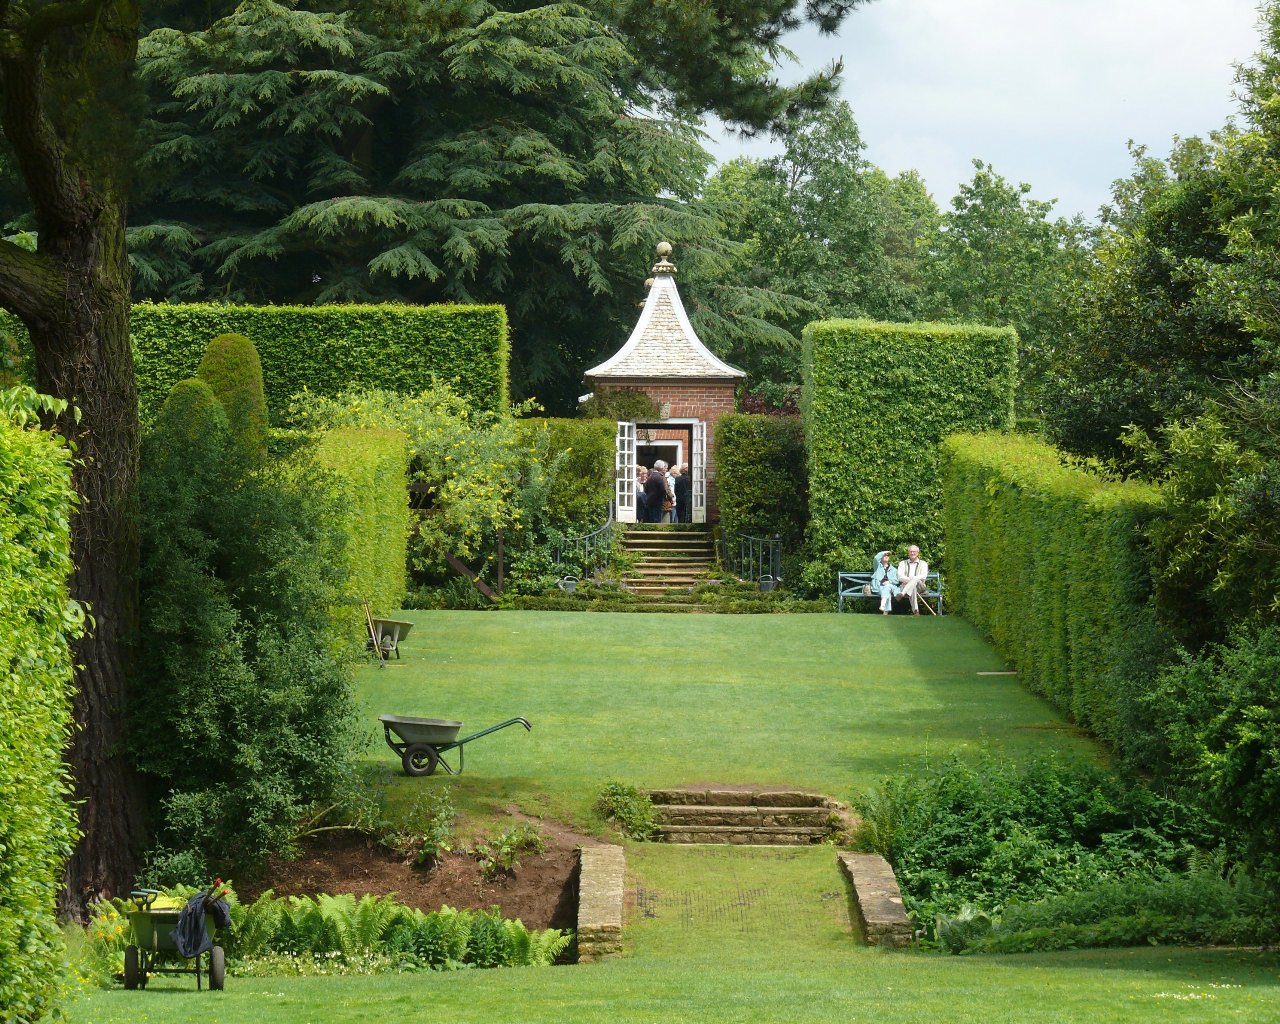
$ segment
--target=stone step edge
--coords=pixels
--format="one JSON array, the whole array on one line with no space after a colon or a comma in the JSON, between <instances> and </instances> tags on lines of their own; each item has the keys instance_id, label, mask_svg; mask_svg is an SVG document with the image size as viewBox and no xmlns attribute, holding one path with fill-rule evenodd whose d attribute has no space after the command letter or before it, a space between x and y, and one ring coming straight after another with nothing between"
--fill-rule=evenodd
<instances>
[{"instance_id":1,"label":"stone step edge","mask_svg":"<svg viewBox=\"0 0 1280 1024\"><path fill-rule=\"evenodd\" d=\"M878 855L841 852L836 855L839 867L851 886L859 925L867 944L902 949L914 942L914 929L903 905L901 893L892 868L884 858Z\"/></svg>"},{"instance_id":2,"label":"stone step edge","mask_svg":"<svg viewBox=\"0 0 1280 1024\"><path fill-rule=\"evenodd\" d=\"M843 806L823 795L799 790L775 789L747 790L687 789L653 789L645 793L655 805L688 806L746 807L763 806L782 808L808 807L838 810Z\"/></svg>"},{"instance_id":3,"label":"stone step edge","mask_svg":"<svg viewBox=\"0 0 1280 1024\"><path fill-rule=\"evenodd\" d=\"M730 825L659 824L654 827L657 834L669 836L673 834L692 833L711 835L732 835L736 834L765 836L784 835L823 837L831 834L832 830L826 826L786 825L769 826L765 825L753 825L749 827Z\"/></svg>"}]
</instances>

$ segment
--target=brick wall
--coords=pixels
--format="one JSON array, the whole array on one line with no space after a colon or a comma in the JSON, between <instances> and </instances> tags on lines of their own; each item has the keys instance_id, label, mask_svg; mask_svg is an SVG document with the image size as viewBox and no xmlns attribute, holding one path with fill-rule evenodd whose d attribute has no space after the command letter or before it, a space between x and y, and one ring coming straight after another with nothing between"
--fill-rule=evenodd
<instances>
[{"instance_id":1,"label":"brick wall","mask_svg":"<svg viewBox=\"0 0 1280 1024\"><path fill-rule=\"evenodd\" d=\"M722 417L734 412L736 405L736 385L732 382L718 383L704 381L685 384L679 383L608 385L614 390L635 391L644 393L661 406L668 405L669 418L688 418L702 420L707 424L707 478L706 482L708 521L713 522L718 519L717 492L713 457L716 424ZM671 437L665 437L666 431L653 430L654 440L688 438L678 427L672 429ZM686 440L686 461L692 461Z\"/></svg>"}]
</instances>

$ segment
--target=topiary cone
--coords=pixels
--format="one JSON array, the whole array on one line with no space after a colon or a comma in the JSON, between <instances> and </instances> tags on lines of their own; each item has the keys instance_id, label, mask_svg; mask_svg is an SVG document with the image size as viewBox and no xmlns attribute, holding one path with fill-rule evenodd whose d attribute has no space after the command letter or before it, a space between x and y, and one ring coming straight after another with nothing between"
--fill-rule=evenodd
<instances>
[{"instance_id":1,"label":"topiary cone","mask_svg":"<svg viewBox=\"0 0 1280 1024\"><path fill-rule=\"evenodd\" d=\"M197 372L197 377L206 382L225 410L235 444L253 461L260 461L265 457L267 448L268 413L260 357L252 341L241 334L223 334L212 339L206 349Z\"/></svg>"}]
</instances>

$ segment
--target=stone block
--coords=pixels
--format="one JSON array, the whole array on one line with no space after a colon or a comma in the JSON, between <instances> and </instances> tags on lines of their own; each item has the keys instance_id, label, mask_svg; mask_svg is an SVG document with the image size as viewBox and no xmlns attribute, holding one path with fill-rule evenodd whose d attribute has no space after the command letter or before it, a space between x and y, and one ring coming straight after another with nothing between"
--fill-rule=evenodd
<instances>
[{"instance_id":1,"label":"stone block","mask_svg":"<svg viewBox=\"0 0 1280 1024\"><path fill-rule=\"evenodd\" d=\"M722 807L739 806L752 806L755 802L755 794L749 791L709 790L706 795L707 803L713 805Z\"/></svg>"},{"instance_id":2,"label":"stone block","mask_svg":"<svg viewBox=\"0 0 1280 1024\"><path fill-rule=\"evenodd\" d=\"M579 963L621 956L625 870L625 856L622 848L616 846L585 847L579 851L579 899L577 923L577 939Z\"/></svg>"},{"instance_id":3,"label":"stone block","mask_svg":"<svg viewBox=\"0 0 1280 1024\"><path fill-rule=\"evenodd\" d=\"M838 856L839 865L851 885L863 932L868 944L897 948L908 946L914 941L913 928L904 908L900 890L891 867L885 859L877 855L840 852Z\"/></svg>"},{"instance_id":4,"label":"stone block","mask_svg":"<svg viewBox=\"0 0 1280 1024\"><path fill-rule=\"evenodd\" d=\"M797 791L775 790L777 791L763 791L753 794L753 801L757 806L780 807L808 807L823 806L825 802L823 797L813 794Z\"/></svg>"}]
</instances>

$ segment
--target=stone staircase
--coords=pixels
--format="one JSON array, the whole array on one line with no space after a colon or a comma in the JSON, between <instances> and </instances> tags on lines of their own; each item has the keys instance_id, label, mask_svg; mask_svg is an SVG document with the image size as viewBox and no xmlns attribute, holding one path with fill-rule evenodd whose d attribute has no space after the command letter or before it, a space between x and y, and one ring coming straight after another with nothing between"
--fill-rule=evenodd
<instances>
[{"instance_id":1,"label":"stone staircase","mask_svg":"<svg viewBox=\"0 0 1280 1024\"><path fill-rule=\"evenodd\" d=\"M759 845L806 845L821 842L836 835L850 824L846 808L827 797L795 790L732 790L676 789L649 791L659 822L656 838L669 843Z\"/></svg>"},{"instance_id":2,"label":"stone staircase","mask_svg":"<svg viewBox=\"0 0 1280 1024\"><path fill-rule=\"evenodd\" d=\"M707 571L717 563L710 528L692 527L668 528L628 528L622 538L625 551L639 556L639 561L623 580L627 589L640 596L668 602L676 602L704 579Z\"/></svg>"}]
</instances>

